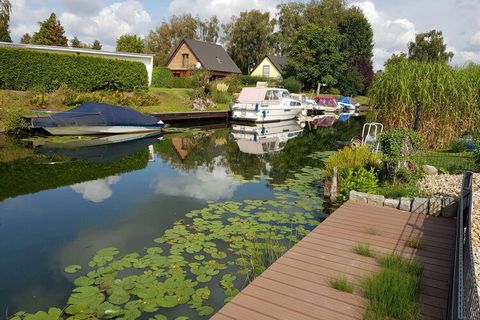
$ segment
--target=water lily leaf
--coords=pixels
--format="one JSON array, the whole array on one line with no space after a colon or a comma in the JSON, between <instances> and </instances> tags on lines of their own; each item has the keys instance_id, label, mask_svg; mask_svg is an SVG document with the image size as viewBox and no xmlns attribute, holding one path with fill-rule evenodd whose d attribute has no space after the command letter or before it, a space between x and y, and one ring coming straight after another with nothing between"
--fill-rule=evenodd
<instances>
[{"instance_id":1,"label":"water lily leaf","mask_svg":"<svg viewBox=\"0 0 480 320\"><path fill-rule=\"evenodd\" d=\"M185 316L178 316L180 317L176 317L175 320L189 320L189 317Z\"/></svg>"},{"instance_id":2,"label":"water lily leaf","mask_svg":"<svg viewBox=\"0 0 480 320\"><path fill-rule=\"evenodd\" d=\"M94 279L87 277L82 276L74 280L74 284L79 287L88 286L94 283L95 281Z\"/></svg>"},{"instance_id":3,"label":"water lily leaf","mask_svg":"<svg viewBox=\"0 0 480 320\"><path fill-rule=\"evenodd\" d=\"M155 312L159 309L158 305L153 303L152 304L148 304L148 303L142 306L142 310L145 312Z\"/></svg>"},{"instance_id":4,"label":"water lily leaf","mask_svg":"<svg viewBox=\"0 0 480 320\"><path fill-rule=\"evenodd\" d=\"M106 257L108 257L116 255L119 253L118 249L113 247L108 247L98 250L95 254L95 256Z\"/></svg>"},{"instance_id":5,"label":"water lily leaf","mask_svg":"<svg viewBox=\"0 0 480 320\"><path fill-rule=\"evenodd\" d=\"M202 274L198 276L197 275L196 280L199 282L209 282L212 278L211 276L204 274Z\"/></svg>"},{"instance_id":6,"label":"water lily leaf","mask_svg":"<svg viewBox=\"0 0 480 320\"><path fill-rule=\"evenodd\" d=\"M108 302L103 302L97 309L97 315L101 318L113 318L118 316L122 314L122 309L121 311L120 307L114 305Z\"/></svg>"},{"instance_id":7,"label":"water lily leaf","mask_svg":"<svg viewBox=\"0 0 480 320\"><path fill-rule=\"evenodd\" d=\"M81 270L82 267L79 265L71 265L66 267L65 267L64 271L67 273L75 273L80 270Z\"/></svg>"},{"instance_id":8,"label":"water lily leaf","mask_svg":"<svg viewBox=\"0 0 480 320\"><path fill-rule=\"evenodd\" d=\"M148 319L151 320L167 320L169 319L165 316L160 314L155 315L153 318Z\"/></svg>"},{"instance_id":9,"label":"water lily leaf","mask_svg":"<svg viewBox=\"0 0 480 320\"><path fill-rule=\"evenodd\" d=\"M175 307L178 303L177 296L159 295L156 300L157 304L161 307L167 308L171 308Z\"/></svg>"},{"instance_id":10,"label":"water lily leaf","mask_svg":"<svg viewBox=\"0 0 480 320\"><path fill-rule=\"evenodd\" d=\"M140 311L137 309L128 309L124 311L124 316L123 318L127 320L133 320L139 318L141 315L141 311Z\"/></svg>"},{"instance_id":11,"label":"water lily leaf","mask_svg":"<svg viewBox=\"0 0 480 320\"><path fill-rule=\"evenodd\" d=\"M203 255L196 255L193 257L197 260L202 260L206 257Z\"/></svg>"},{"instance_id":12,"label":"water lily leaf","mask_svg":"<svg viewBox=\"0 0 480 320\"><path fill-rule=\"evenodd\" d=\"M212 312L213 314L214 309L212 307L208 306L203 306L199 308L197 308L197 310L199 314L199 315L203 316L210 315Z\"/></svg>"},{"instance_id":13,"label":"water lily leaf","mask_svg":"<svg viewBox=\"0 0 480 320\"><path fill-rule=\"evenodd\" d=\"M227 257L227 254L223 252L215 252L211 254L212 257L218 259L223 259Z\"/></svg>"},{"instance_id":14,"label":"water lily leaf","mask_svg":"<svg viewBox=\"0 0 480 320\"><path fill-rule=\"evenodd\" d=\"M130 299L130 295L125 291L122 289L117 289L109 296L108 300L112 303L118 305L126 303Z\"/></svg>"}]
</instances>

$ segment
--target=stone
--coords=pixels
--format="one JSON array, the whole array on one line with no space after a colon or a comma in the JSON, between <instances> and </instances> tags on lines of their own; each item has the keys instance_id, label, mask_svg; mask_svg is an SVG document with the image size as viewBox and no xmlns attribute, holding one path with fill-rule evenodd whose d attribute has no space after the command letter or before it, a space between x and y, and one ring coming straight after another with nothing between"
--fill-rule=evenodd
<instances>
[{"instance_id":1,"label":"stone","mask_svg":"<svg viewBox=\"0 0 480 320\"><path fill-rule=\"evenodd\" d=\"M411 198L403 197L400 199L400 203L399 208L400 210L410 212L412 203L412 199Z\"/></svg>"},{"instance_id":2,"label":"stone","mask_svg":"<svg viewBox=\"0 0 480 320\"><path fill-rule=\"evenodd\" d=\"M355 201L363 203L367 203L367 200L368 194L351 190L349 199Z\"/></svg>"},{"instance_id":3,"label":"stone","mask_svg":"<svg viewBox=\"0 0 480 320\"><path fill-rule=\"evenodd\" d=\"M428 215L429 209L429 199L427 198L414 198L412 203L411 212L414 213Z\"/></svg>"},{"instance_id":4,"label":"stone","mask_svg":"<svg viewBox=\"0 0 480 320\"><path fill-rule=\"evenodd\" d=\"M427 175L438 175L438 169L436 167L429 165L423 165L422 167L422 171Z\"/></svg>"},{"instance_id":5,"label":"stone","mask_svg":"<svg viewBox=\"0 0 480 320\"><path fill-rule=\"evenodd\" d=\"M450 218L457 217L458 199L455 197L444 197L442 203L442 217Z\"/></svg>"},{"instance_id":6,"label":"stone","mask_svg":"<svg viewBox=\"0 0 480 320\"><path fill-rule=\"evenodd\" d=\"M440 216L442 211L442 198L436 197L432 197L429 201L429 213L427 214L434 216Z\"/></svg>"},{"instance_id":7,"label":"stone","mask_svg":"<svg viewBox=\"0 0 480 320\"><path fill-rule=\"evenodd\" d=\"M367 203L373 205L379 206L383 206L385 199L386 198L382 195L371 195L370 193L367 197Z\"/></svg>"},{"instance_id":8,"label":"stone","mask_svg":"<svg viewBox=\"0 0 480 320\"><path fill-rule=\"evenodd\" d=\"M400 204L400 200L396 199L385 199L384 203L384 207L392 208L396 209L398 208Z\"/></svg>"}]
</instances>

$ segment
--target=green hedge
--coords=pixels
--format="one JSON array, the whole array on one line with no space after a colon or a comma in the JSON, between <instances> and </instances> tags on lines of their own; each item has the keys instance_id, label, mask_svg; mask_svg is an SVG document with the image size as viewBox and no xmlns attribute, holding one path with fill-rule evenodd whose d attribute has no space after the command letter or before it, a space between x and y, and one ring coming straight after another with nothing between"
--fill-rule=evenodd
<instances>
[{"instance_id":1,"label":"green hedge","mask_svg":"<svg viewBox=\"0 0 480 320\"><path fill-rule=\"evenodd\" d=\"M170 69L165 67L161 67L155 66L153 69L152 82L151 86L153 87L162 88L171 88L173 83L173 78L174 78Z\"/></svg>"},{"instance_id":2,"label":"green hedge","mask_svg":"<svg viewBox=\"0 0 480 320\"><path fill-rule=\"evenodd\" d=\"M80 56L73 54L63 54L34 51L22 49L0 48L0 89L52 91L64 84L73 89L83 91L106 90L113 90L130 91L148 88L148 77L146 68L143 63L88 56Z\"/></svg>"},{"instance_id":3,"label":"green hedge","mask_svg":"<svg viewBox=\"0 0 480 320\"><path fill-rule=\"evenodd\" d=\"M240 75L240 78L243 85L251 86L255 86L257 83L258 82L267 82L272 80L271 78L254 76L248 75Z\"/></svg>"}]
</instances>

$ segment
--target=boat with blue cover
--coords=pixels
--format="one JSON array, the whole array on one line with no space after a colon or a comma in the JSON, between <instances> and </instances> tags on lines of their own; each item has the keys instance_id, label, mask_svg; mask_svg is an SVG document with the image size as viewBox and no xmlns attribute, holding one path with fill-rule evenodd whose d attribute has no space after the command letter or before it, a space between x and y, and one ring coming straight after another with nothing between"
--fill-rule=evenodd
<instances>
[{"instance_id":1,"label":"boat with blue cover","mask_svg":"<svg viewBox=\"0 0 480 320\"><path fill-rule=\"evenodd\" d=\"M44 129L53 135L87 135L110 134L137 133L157 132L162 130L164 123L156 118L151 116L147 116L135 110L125 107L116 106L102 103L88 102L80 105L68 111L51 114L45 117L40 117L32 119L32 127Z\"/></svg>"}]
</instances>

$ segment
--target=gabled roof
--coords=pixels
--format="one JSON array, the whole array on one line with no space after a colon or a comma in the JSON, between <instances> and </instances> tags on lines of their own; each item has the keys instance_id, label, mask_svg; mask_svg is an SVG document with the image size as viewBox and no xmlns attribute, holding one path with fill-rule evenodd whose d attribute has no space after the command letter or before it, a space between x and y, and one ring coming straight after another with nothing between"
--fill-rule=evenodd
<instances>
[{"instance_id":1,"label":"gabled roof","mask_svg":"<svg viewBox=\"0 0 480 320\"><path fill-rule=\"evenodd\" d=\"M287 58L281 56L271 55L267 55L267 57L272 63L279 72L282 73L283 71L283 69L287 64L288 63Z\"/></svg>"},{"instance_id":2,"label":"gabled roof","mask_svg":"<svg viewBox=\"0 0 480 320\"><path fill-rule=\"evenodd\" d=\"M200 63L201 63L203 68L210 71L224 72L231 73L241 73L241 71L222 46L215 44L189 39L184 39L178 46L170 58L167 64L168 65L176 54L184 42L192 52Z\"/></svg>"}]
</instances>

